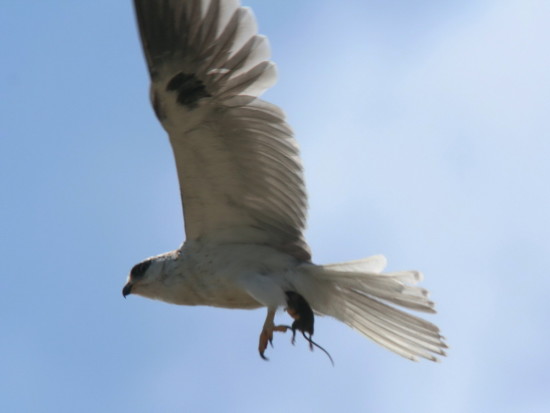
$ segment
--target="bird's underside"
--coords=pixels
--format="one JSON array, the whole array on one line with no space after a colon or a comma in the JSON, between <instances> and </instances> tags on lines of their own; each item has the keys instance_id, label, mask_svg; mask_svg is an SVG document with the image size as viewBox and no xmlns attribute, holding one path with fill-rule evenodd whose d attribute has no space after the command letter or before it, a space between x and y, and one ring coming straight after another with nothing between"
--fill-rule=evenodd
<instances>
[{"instance_id":1,"label":"bird's underside","mask_svg":"<svg viewBox=\"0 0 550 413\"><path fill-rule=\"evenodd\" d=\"M382 255L346 263L320 266L312 263L310 250L303 236L306 220L307 200L298 146L280 108L259 99L260 95L275 82L276 76L266 38L257 34L256 24L250 9L240 7L238 0L134 0L139 31L151 79L151 100L156 115L169 136L175 158L184 212L186 241L180 249L148 259L134 266L123 291L125 296L131 293L182 305L206 305L231 308L267 307L267 316L260 335L259 352L262 357L275 332L292 331L292 342L297 331L307 339L312 350L317 344L312 339L314 331L314 314L329 315L345 323L381 345L407 358L437 360L436 355L444 355L445 343L436 326L399 308L435 313L426 290L415 285L422 277L417 271L382 273L386 263ZM275 325L275 310L284 307L292 319L292 325Z\"/></svg>"}]
</instances>

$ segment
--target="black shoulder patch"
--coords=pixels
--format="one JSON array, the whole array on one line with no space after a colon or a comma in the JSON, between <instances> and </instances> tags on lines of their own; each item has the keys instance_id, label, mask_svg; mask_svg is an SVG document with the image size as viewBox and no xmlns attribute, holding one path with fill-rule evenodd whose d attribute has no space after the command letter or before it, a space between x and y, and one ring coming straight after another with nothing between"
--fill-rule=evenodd
<instances>
[{"instance_id":1,"label":"black shoulder patch","mask_svg":"<svg viewBox=\"0 0 550 413\"><path fill-rule=\"evenodd\" d=\"M144 261L139 263L135 265L132 269L130 273L130 276L132 280L137 280L143 277L145 273L149 267L151 263L151 260L146 260Z\"/></svg>"},{"instance_id":2,"label":"black shoulder patch","mask_svg":"<svg viewBox=\"0 0 550 413\"><path fill-rule=\"evenodd\" d=\"M193 74L188 74L180 72L169 81L166 87L166 91L177 91L177 102L182 105L192 109L196 108L198 100L207 97L211 97L211 96L206 89L204 83Z\"/></svg>"}]
</instances>

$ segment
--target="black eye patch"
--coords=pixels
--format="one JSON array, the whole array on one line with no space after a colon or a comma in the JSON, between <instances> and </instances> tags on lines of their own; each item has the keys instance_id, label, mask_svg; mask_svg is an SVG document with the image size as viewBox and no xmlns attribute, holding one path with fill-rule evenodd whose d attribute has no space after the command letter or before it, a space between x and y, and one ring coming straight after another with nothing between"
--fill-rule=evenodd
<instances>
[{"instance_id":1,"label":"black eye patch","mask_svg":"<svg viewBox=\"0 0 550 413\"><path fill-rule=\"evenodd\" d=\"M130 275L131 275L131 279L134 280L140 279L142 278L149 267L151 263L151 260L147 260L142 262L135 265L132 269Z\"/></svg>"}]
</instances>

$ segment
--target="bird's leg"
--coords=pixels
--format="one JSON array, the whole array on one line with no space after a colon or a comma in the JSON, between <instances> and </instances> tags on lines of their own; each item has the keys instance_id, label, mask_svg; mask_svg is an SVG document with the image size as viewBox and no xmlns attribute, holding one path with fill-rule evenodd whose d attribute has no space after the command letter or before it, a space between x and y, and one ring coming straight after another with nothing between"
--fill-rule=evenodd
<instances>
[{"instance_id":1,"label":"bird's leg","mask_svg":"<svg viewBox=\"0 0 550 413\"><path fill-rule=\"evenodd\" d=\"M286 332L288 328L287 326L274 326L274 320L276 309L268 308L268 311L259 340L259 350L260 356L265 360L269 360L264 355L265 351L267 347L268 343L272 345L273 335L273 331Z\"/></svg>"}]
</instances>

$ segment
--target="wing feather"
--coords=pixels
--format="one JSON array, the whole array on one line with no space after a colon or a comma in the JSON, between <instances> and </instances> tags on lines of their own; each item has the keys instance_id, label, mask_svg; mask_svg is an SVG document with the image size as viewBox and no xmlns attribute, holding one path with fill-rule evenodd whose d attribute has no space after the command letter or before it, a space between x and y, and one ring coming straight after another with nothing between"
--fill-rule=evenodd
<instances>
[{"instance_id":1,"label":"wing feather","mask_svg":"<svg viewBox=\"0 0 550 413\"><path fill-rule=\"evenodd\" d=\"M259 35L253 14L234 0L134 0L135 8L144 51L152 80L151 95L155 112L169 135L176 161L184 209L186 235L189 240L207 239L216 242L261 243L292 254L299 260L310 261L311 255L303 237L306 217L307 201L298 147L282 111L277 107L257 98L276 81L275 65L269 60L270 50L267 38Z\"/></svg>"}]
</instances>

